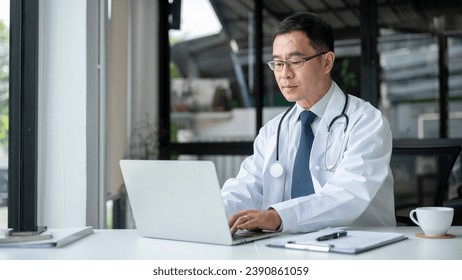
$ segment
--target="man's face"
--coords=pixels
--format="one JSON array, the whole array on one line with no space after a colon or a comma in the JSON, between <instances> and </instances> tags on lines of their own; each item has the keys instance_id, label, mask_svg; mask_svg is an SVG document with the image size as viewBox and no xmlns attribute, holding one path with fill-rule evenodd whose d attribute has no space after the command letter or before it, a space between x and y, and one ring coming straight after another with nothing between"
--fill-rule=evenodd
<instances>
[{"instance_id":1,"label":"man's face","mask_svg":"<svg viewBox=\"0 0 462 280\"><path fill-rule=\"evenodd\" d=\"M304 62L300 68L296 69L290 69L286 63L281 71L274 71L275 77L279 87L282 93L287 100L291 102L299 101L304 108L309 108L325 94L326 79L330 77L329 71L326 72L326 56L334 54L332 52L319 56ZM295 60L315 55L319 53L310 45L310 41L304 33L300 31L292 31L288 33L277 35L273 43L273 60L278 61Z\"/></svg>"}]
</instances>

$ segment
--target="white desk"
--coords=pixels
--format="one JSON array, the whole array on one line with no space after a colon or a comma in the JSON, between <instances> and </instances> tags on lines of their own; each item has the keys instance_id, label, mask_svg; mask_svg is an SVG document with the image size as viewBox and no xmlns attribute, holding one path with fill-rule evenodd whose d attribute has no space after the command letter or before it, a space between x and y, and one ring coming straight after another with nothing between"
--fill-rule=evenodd
<instances>
[{"instance_id":1,"label":"white desk","mask_svg":"<svg viewBox=\"0 0 462 280\"><path fill-rule=\"evenodd\" d=\"M316 260L344 259L359 260L366 259L371 260L399 260L404 259L417 260L424 259L428 260L445 259L451 259L462 260L462 225L450 229L449 233L457 237L450 239L425 239L416 237L415 234L422 231L417 227L375 228L359 228L363 230L397 232L405 233L409 239L356 255L334 253L314 252L274 248L267 247L268 239L246 244L234 246L226 246L184 242L144 238L138 236L136 230L95 230L95 233L61 248L0 248L0 259L21 260L34 260L38 259L51 260L174 260L182 259L187 260L303 260L309 259Z\"/></svg>"}]
</instances>

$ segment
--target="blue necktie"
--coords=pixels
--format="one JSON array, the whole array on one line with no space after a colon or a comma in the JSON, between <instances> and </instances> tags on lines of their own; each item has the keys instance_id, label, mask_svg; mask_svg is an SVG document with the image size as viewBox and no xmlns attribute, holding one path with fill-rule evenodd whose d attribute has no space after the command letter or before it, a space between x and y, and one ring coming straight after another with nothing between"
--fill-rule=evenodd
<instances>
[{"instance_id":1,"label":"blue necktie","mask_svg":"<svg viewBox=\"0 0 462 280\"><path fill-rule=\"evenodd\" d=\"M295 198L312 194L314 191L311 175L309 168L309 163L312 144L314 139L314 135L310 126L314 119L315 119L316 115L310 111L304 111L300 114L301 128L301 133L299 146L297 152L295 159L293 171L292 186L291 197Z\"/></svg>"}]
</instances>

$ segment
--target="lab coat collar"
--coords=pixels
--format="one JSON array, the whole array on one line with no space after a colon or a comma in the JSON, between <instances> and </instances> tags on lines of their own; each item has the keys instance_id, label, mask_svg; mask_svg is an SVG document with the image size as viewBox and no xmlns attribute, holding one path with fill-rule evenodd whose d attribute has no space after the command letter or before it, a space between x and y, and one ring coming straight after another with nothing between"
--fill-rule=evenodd
<instances>
[{"instance_id":1,"label":"lab coat collar","mask_svg":"<svg viewBox=\"0 0 462 280\"><path fill-rule=\"evenodd\" d=\"M332 120L334 118L341 113L346 100L345 96L343 92L336 84L337 83L333 83L333 85L331 88L331 96L328 101L328 102L324 108L324 111L321 120L321 125L327 127ZM348 112L348 107L347 110Z\"/></svg>"},{"instance_id":2,"label":"lab coat collar","mask_svg":"<svg viewBox=\"0 0 462 280\"><path fill-rule=\"evenodd\" d=\"M314 113L319 119L323 119L322 118L330 101L332 95L336 86L335 82L332 82L332 85L324 96L310 108L310 111ZM304 108L297 102L296 105L296 110L295 117L291 119L292 124L295 124L298 120L301 112L307 110Z\"/></svg>"}]
</instances>

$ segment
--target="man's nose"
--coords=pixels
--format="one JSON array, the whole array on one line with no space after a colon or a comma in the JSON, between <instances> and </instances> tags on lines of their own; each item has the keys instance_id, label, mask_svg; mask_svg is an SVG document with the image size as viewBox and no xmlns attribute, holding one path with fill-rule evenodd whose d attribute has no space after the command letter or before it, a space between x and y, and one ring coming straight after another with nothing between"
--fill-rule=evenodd
<instances>
[{"instance_id":1,"label":"man's nose","mask_svg":"<svg viewBox=\"0 0 462 280\"><path fill-rule=\"evenodd\" d=\"M283 67L281 71L281 77L285 79L289 79L293 77L294 73L292 69L288 66L290 65L286 63L283 66Z\"/></svg>"}]
</instances>

